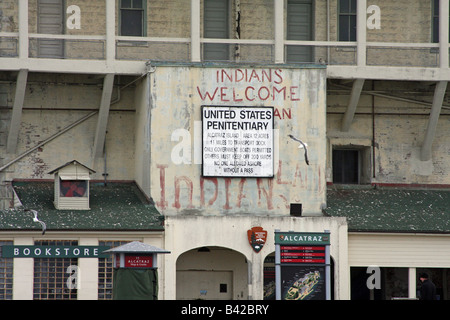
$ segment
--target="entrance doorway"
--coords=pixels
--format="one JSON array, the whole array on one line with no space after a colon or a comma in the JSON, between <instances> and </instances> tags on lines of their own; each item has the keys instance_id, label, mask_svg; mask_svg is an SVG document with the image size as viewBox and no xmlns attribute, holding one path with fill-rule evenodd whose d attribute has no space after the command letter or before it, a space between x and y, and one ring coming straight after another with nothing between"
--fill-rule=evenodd
<instances>
[{"instance_id":1,"label":"entrance doorway","mask_svg":"<svg viewBox=\"0 0 450 320\"><path fill-rule=\"evenodd\" d=\"M232 300L233 271L212 271L204 270L200 271L192 270L184 270L182 271L177 271L177 299L201 299L224 300ZM185 285L190 282L189 286Z\"/></svg>"},{"instance_id":2,"label":"entrance doorway","mask_svg":"<svg viewBox=\"0 0 450 320\"><path fill-rule=\"evenodd\" d=\"M176 299L181 300L193 300L197 299L206 300L234 300L247 299L248 295L248 266L244 255L236 251L227 248L219 247L201 247L183 253L177 260L176 283Z\"/></svg>"}]
</instances>

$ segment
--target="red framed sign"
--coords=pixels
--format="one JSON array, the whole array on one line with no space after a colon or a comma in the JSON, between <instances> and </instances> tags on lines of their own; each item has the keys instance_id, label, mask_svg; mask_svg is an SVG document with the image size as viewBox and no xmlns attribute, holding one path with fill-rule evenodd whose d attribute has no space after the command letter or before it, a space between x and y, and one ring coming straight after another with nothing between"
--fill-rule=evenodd
<instances>
[{"instance_id":1,"label":"red framed sign","mask_svg":"<svg viewBox=\"0 0 450 320\"><path fill-rule=\"evenodd\" d=\"M144 255L140 255L130 254L126 253L124 259L124 267L127 268L152 268L153 266L153 254Z\"/></svg>"}]
</instances>

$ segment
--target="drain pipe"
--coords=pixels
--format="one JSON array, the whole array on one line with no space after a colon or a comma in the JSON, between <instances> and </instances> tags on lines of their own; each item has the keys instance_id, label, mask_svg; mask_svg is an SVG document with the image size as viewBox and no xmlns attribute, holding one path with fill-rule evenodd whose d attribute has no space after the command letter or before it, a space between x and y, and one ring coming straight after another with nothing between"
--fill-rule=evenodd
<instances>
[{"instance_id":1,"label":"drain pipe","mask_svg":"<svg viewBox=\"0 0 450 320\"><path fill-rule=\"evenodd\" d=\"M85 121L93 116L98 113L98 109L97 111L92 112L60 131L51 136L32 148L26 151L14 159L7 163L1 167L0 168L0 172L16 162L29 154L42 146L53 140L81 123Z\"/></svg>"}]
</instances>

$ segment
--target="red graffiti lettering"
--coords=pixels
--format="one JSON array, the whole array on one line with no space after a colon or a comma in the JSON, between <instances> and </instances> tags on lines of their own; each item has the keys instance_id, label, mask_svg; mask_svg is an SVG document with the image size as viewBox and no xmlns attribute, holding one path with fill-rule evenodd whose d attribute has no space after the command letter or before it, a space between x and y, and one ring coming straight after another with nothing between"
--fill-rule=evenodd
<instances>
[{"instance_id":1,"label":"red graffiti lettering","mask_svg":"<svg viewBox=\"0 0 450 320\"><path fill-rule=\"evenodd\" d=\"M229 204L229 187L231 183L231 178L226 178L224 179L225 183L225 191L226 201L224 207L223 205L223 209L228 210L232 208Z\"/></svg>"},{"instance_id":2,"label":"red graffiti lettering","mask_svg":"<svg viewBox=\"0 0 450 320\"><path fill-rule=\"evenodd\" d=\"M165 165L157 165L157 168L160 169L160 189L161 187L160 196L160 201L157 201L156 204L162 209L168 208L167 207L168 203L167 202L165 199L165 169L169 166Z\"/></svg>"},{"instance_id":3,"label":"red graffiti lettering","mask_svg":"<svg viewBox=\"0 0 450 320\"><path fill-rule=\"evenodd\" d=\"M302 161L296 164L295 170L290 171L285 167L280 159L279 161L274 179L261 178L251 179L242 177L237 179L229 178L225 178L199 177L199 203L194 205L194 185L192 179L186 176L175 176L173 182L173 188L170 194L173 199L172 207L176 209L215 206L227 211L241 208L244 199L257 201L257 205L268 210L274 210L276 207L288 209L293 199L296 202L303 200L297 198L299 191L306 190L314 191L321 194L325 192L326 184L323 180L322 174L323 170L319 168L306 167ZM156 165L159 170L160 192L160 199L155 204L162 210L167 209L168 205L167 196L166 169L169 165ZM186 196L182 197L183 192L187 192ZM285 186L278 189L274 186ZM217 204L219 198L222 203Z\"/></svg>"},{"instance_id":4,"label":"red graffiti lettering","mask_svg":"<svg viewBox=\"0 0 450 320\"><path fill-rule=\"evenodd\" d=\"M258 195L259 201L258 205L261 206L261 201L263 193L266 199L268 209L271 210L273 209L272 197L273 191L273 180L271 179L267 179L268 186L268 190L266 190L263 186L263 179L259 178L257 180Z\"/></svg>"},{"instance_id":5,"label":"red graffiti lettering","mask_svg":"<svg viewBox=\"0 0 450 320\"><path fill-rule=\"evenodd\" d=\"M238 192L237 202L236 204L239 209L241 206L242 199L247 197L243 194L244 183L245 185L246 181L246 178L241 178L240 183L239 181Z\"/></svg>"},{"instance_id":6,"label":"red graffiti lettering","mask_svg":"<svg viewBox=\"0 0 450 320\"><path fill-rule=\"evenodd\" d=\"M185 182L187 184L188 188L188 199L189 201L188 208L193 208L192 200L193 188L193 184L191 180L187 177L184 176L180 177L175 177L175 182L174 180L175 188L175 197L173 207L180 209L181 205L180 204L180 184L181 182Z\"/></svg>"},{"instance_id":7,"label":"red graffiti lettering","mask_svg":"<svg viewBox=\"0 0 450 320\"><path fill-rule=\"evenodd\" d=\"M208 205L212 205L216 200L218 195L218 182L217 178L205 178L201 177L200 180L200 193L201 191L200 197L200 201L202 206L206 205L205 204L205 199L204 184L205 180L210 181L214 184L215 188L213 197L208 201Z\"/></svg>"}]
</instances>

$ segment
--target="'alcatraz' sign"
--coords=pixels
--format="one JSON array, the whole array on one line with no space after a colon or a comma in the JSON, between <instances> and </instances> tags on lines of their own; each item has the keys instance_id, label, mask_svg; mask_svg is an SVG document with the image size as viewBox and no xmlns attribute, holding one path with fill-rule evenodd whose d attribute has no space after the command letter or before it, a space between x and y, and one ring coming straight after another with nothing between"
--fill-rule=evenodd
<instances>
[{"instance_id":1,"label":"'alcatraz' sign","mask_svg":"<svg viewBox=\"0 0 450 320\"><path fill-rule=\"evenodd\" d=\"M274 173L273 162L274 158L273 145L273 107L246 107L224 106L202 106L202 123L203 143L202 147L203 161L203 176L236 177L273 177Z\"/></svg>"}]
</instances>

